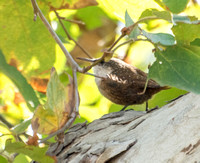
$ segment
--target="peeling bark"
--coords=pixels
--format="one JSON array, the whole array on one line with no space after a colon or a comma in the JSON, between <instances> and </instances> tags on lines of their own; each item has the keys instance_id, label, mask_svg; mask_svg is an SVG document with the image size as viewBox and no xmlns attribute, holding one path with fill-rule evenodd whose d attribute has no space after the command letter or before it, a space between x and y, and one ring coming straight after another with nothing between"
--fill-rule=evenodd
<instances>
[{"instance_id":1,"label":"peeling bark","mask_svg":"<svg viewBox=\"0 0 200 163\"><path fill-rule=\"evenodd\" d=\"M105 115L101 118L87 125L85 124L78 124L72 127L65 135L64 144L55 143L51 145L48 151L48 155L56 156L59 163L68 162L72 163L83 162L91 163L95 162L99 163L108 162L117 162L146 163L144 162L153 163L172 162L177 163L200 162L200 96L190 93L178 99L159 109L147 114L144 112L139 112L132 110L117 112Z\"/></svg>"}]
</instances>

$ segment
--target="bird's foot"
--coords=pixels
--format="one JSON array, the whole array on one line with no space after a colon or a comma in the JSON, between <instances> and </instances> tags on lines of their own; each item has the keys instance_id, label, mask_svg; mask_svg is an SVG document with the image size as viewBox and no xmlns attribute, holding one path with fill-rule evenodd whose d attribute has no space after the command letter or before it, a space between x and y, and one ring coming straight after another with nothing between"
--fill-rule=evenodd
<instances>
[{"instance_id":1,"label":"bird's foot","mask_svg":"<svg viewBox=\"0 0 200 163\"><path fill-rule=\"evenodd\" d=\"M120 111L124 111L128 106L129 105L125 105Z\"/></svg>"},{"instance_id":2,"label":"bird's foot","mask_svg":"<svg viewBox=\"0 0 200 163\"><path fill-rule=\"evenodd\" d=\"M146 108L148 109L146 109L146 113L149 113L155 110L159 109L159 107L157 106L151 109Z\"/></svg>"}]
</instances>

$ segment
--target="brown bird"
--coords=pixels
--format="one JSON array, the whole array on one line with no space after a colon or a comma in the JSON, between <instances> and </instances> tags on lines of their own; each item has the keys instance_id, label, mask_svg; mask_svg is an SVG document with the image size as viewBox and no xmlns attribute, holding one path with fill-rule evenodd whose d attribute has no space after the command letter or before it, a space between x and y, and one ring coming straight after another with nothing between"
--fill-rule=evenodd
<instances>
[{"instance_id":1,"label":"brown bird","mask_svg":"<svg viewBox=\"0 0 200 163\"><path fill-rule=\"evenodd\" d=\"M141 104L148 101L152 96L162 90L165 90L170 88L166 86L161 87L158 83L151 79L149 80L145 90L144 92L146 81L147 83L147 74L139 69L131 65L126 63L119 59L113 58L109 60L111 61L105 62L103 61L93 67L94 73L97 77L95 77L95 80L99 90L101 94L114 103L126 106L121 110L124 110L127 106L137 104ZM146 103L146 111L148 111L148 103Z\"/></svg>"}]
</instances>

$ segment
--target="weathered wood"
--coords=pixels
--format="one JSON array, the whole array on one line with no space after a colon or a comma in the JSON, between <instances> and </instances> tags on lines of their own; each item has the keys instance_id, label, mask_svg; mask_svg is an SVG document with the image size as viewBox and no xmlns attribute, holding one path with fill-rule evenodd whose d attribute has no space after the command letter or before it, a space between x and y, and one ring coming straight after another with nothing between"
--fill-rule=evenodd
<instances>
[{"instance_id":1,"label":"weathered wood","mask_svg":"<svg viewBox=\"0 0 200 163\"><path fill-rule=\"evenodd\" d=\"M177 100L170 103L162 108L149 113L139 112L131 110L118 112L105 115L101 118L87 125L81 124L76 125L69 130L65 135L65 139L63 144L57 144L59 143L52 144L48 151L48 155L56 155L58 162L68 162L72 163L85 162L95 162L99 163L108 162L115 162L120 163L124 162L139 163L159 163L172 162L177 163L200 162L200 96L190 93Z\"/></svg>"}]
</instances>

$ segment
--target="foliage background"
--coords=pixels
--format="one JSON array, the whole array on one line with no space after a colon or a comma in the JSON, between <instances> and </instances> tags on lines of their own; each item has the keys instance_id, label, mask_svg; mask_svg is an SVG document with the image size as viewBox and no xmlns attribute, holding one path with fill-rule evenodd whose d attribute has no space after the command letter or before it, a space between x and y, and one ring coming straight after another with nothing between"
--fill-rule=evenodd
<instances>
[{"instance_id":1,"label":"foliage background","mask_svg":"<svg viewBox=\"0 0 200 163\"><path fill-rule=\"evenodd\" d=\"M194 1L179 1L167 0L159 1L147 0L143 1L137 0L116 0L112 1L102 0L98 0L99 6L91 6L77 9L74 4L82 5L82 0L78 1L62 1L69 4L68 8L63 9L58 11L60 16L72 19L83 21L86 25L81 25L64 21L62 21L72 37L78 41L94 58L102 56L101 50L109 46L119 35L121 30L125 25L125 14L126 10L135 23L146 9L153 8L159 11L167 11L175 14L193 16L189 18L184 18L182 22L177 22L177 26L165 20L153 20L141 24L142 29L154 33L173 33L176 37L176 46L165 51L165 56L174 57L173 60L178 61L182 57L186 56L187 63L180 62L178 66L187 68L182 70L185 74L186 84L181 85L182 80L173 78L177 73L171 75L172 79L167 83L163 83L162 79L168 82L169 76L168 72L175 67L166 66L161 74L162 68L158 67L158 61L161 60L165 63L160 57L159 53L154 54L151 50L155 47L149 42L139 41L129 45L126 45L116 51L115 55L125 59L125 61L147 72L149 63L150 65L156 60L155 64L150 68L150 76L158 80L162 84L166 84L177 87L159 93L152 98L149 102L149 107L162 106L174 98L191 90L199 94L199 88L198 84L200 73L199 67L200 25L191 22L200 19L200 6ZM0 148L2 149L2 156L0 156L0 162L7 162L5 158L15 162L27 162L34 158L31 154L23 151L14 159L8 152L16 151L22 144L16 144L14 148L12 143L5 140L11 138L13 142L17 142L19 136L25 143L28 139L22 134L26 133L31 134L30 120L38 103L44 104L46 100L45 94L47 83L50 77L50 71L53 66L55 67L62 83L66 85L69 81L64 72L71 74L71 70L64 55L47 30L39 18L34 22L31 2L23 0L19 1L11 1L1 0L0 5L0 75L0 114L14 127L10 128L0 121ZM74 123L84 122L86 120L90 122L110 112L122 110L122 106L117 105L112 103L100 95L94 81L94 77L81 74L78 74L78 79L80 98L80 117ZM80 49L71 41L67 37L57 19L54 13L51 9L63 8L61 1L41 0L37 2L42 11L68 50L74 58L79 57L86 57ZM134 106L129 106L129 109L142 110L146 109L144 105L138 105ZM88 64L76 60L82 67ZM36 148L35 154L41 153ZM187 55L190 48L191 55ZM7 145L7 152L3 150ZM32 91L31 85L35 89ZM128 39L124 38L122 42ZM40 135L42 138L46 135ZM96 1L92 1L94 5ZM177 89L181 88L186 90Z\"/></svg>"}]
</instances>

